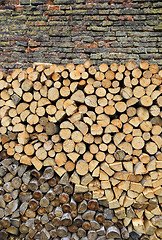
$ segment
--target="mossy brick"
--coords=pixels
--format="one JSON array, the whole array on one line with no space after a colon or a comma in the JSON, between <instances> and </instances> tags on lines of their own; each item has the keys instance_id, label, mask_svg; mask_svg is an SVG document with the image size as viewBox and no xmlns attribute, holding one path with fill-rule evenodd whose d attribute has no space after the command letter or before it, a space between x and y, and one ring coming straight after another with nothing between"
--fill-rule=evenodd
<instances>
[{"instance_id":1,"label":"mossy brick","mask_svg":"<svg viewBox=\"0 0 162 240\"><path fill-rule=\"evenodd\" d=\"M122 14L125 15L144 15L144 9L137 9L129 8L131 9L126 8L122 10Z\"/></svg>"},{"instance_id":2,"label":"mossy brick","mask_svg":"<svg viewBox=\"0 0 162 240\"><path fill-rule=\"evenodd\" d=\"M46 26L47 22L46 24L46 21L37 21L33 24L36 26Z\"/></svg>"},{"instance_id":3,"label":"mossy brick","mask_svg":"<svg viewBox=\"0 0 162 240\"><path fill-rule=\"evenodd\" d=\"M159 65L162 66L162 59L159 59L158 62ZM157 60L156 63L157 65Z\"/></svg>"},{"instance_id":4,"label":"mossy brick","mask_svg":"<svg viewBox=\"0 0 162 240\"><path fill-rule=\"evenodd\" d=\"M81 15L85 15L86 13L86 15L93 14L91 15L95 14L98 14L98 10L97 9L89 10L85 9L87 10L81 9L77 9L73 10L69 10L65 11L66 14L79 15L77 14Z\"/></svg>"},{"instance_id":5,"label":"mossy brick","mask_svg":"<svg viewBox=\"0 0 162 240\"><path fill-rule=\"evenodd\" d=\"M94 41L94 37L88 36L81 36L81 40L85 42L90 42L90 43Z\"/></svg>"},{"instance_id":6,"label":"mossy brick","mask_svg":"<svg viewBox=\"0 0 162 240\"><path fill-rule=\"evenodd\" d=\"M161 47L162 45L162 43L161 42L157 42L156 47Z\"/></svg>"},{"instance_id":7,"label":"mossy brick","mask_svg":"<svg viewBox=\"0 0 162 240\"><path fill-rule=\"evenodd\" d=\"M118 51L122 53L132 54L133 50L132 52L132 48L125 48L121 47L123 48L118 48Z\"/></svg>"},{"instance_id":8,"label":"mossy brick","mask_svg":"<svg viewBox=\"0 0 162 240\"><path fill-rule=\"evenodd\" d=\"M16 45L19 46L27 47L28 46L28 42L22 41L16 41Z\"/></svg>"},{"instance_id":9,"label":"mossy brick","mask_svg":"<svg viewBox=\"0 0 162 240\"><path fill-rule=\"evenodd\" d=\"M98 21L104 21L105 20L105 16L95 15L91 16L93 15L85 15L84 18L85 21L95 21L95 20ZM75 19L75 18L74 17L74 19ZM93 23L94 22L92 22L92 23Z\"/></svg>"},{"instance_id":10,"label":"mossy brick","mask_svg":"<svg viewBox=\"0 0 162 240\"><path fill-rule=\"evenodd\" d=\"M156 20L160 18L161 17L156 14L152 14L150 15L146 15L147 20Z\"/></svg>"},{"instance_id":11,"label":"mossy brick","mask_svg":"<svg viewBox=\"0 0 162 240\"><path fill-rule=\"evenodd\" d=\"M140 41L136 40L138 41L134 41L133 44L134 47L138 47L142 45L141 44Z\"/></svg>"},{"instance_id":12,"label":"mossy brick","mask_svg":"<svg viewBox=\"0 0 162 240\"><path fill-rule=\"evenodd\" d=\"M9 37L5 34L0 34L0 42L3 41L9 41Z\"/></svg>"},{"instance_id":13,"label":"mossy brick","mask_svg":"<svg viewBox=\"0 0 162 240\"><path fill-rule=\"evenodd\" d=\"M119 47L121 47L122 46L120 42L112 42L111 41L110 46L114 48Z\"/></svg>"},{"instance_id":14,"label":"mossy brick","mask_svg":"<svg viewBox=\"0 0 162 240\"><path fill-rule=\"evenodd\" d=\"M128 57L127 61L131 60L135 60L139 59L139 54L134 54L130 53L132 54L127 55L127 59Z\"/></svg>"},{"instance_id":15,"label":"mossy brick","mask_svg":"<svg viewBox=\"0 0 162 240\"><path fill-rule=\"evenodd\" d=\"M147 48L147 52L150 53L158 53L158 49L156 48Z\"/></svg>"},{"instance_id":16,"label":"mossy brick","mask_svg":"<svg viewBox=\"0 0 162 240\"><path fill-rule=\"evenodd\" d=\"M139 31L135 33L131 31L127 32L127 35L131 37L135 37L134 36L143 38L144 37L149 37L149 32L143 32Z\"/></svg>"},{"instance_id":17,"label":"mossy brick","mask_svg":"<svg viewBox=\"0 0 162 240\"><path fill-rule=\"evenodd\" d=\"M61 10L70 10L71 8L71 6L69 5L62 5L58 6L60 9Z\"/></svg>"},{"instance_id":18,"label":"mossy brick","mask_svg":"<svg viewBox=\"0 0 162 240\"><path fill-rule=\"evenodd\" d=\"M70 59L76 58L76 54L72 53L67 53L66 56L68 58L72 58Z\"/></svg>"},{"instance_id":19,"label":"mossy brick","mask_svg":"<svg viewBox=\"0 0 162 240\"><path fill-rule=\"evenodd\" d=\"M118 15L119 15L123 13L123 9L121 8L122 9L118 9L112 8L114 9L110 9L110 15L115 15L113 16Z\"/></svg>"},{"instance_id":20,"label":"mossy brick","mask_svg":"<svg viewBox=\"0 0 162 240\"><path fill-rule=\"evenodd\" d=\"M107 36L103 38L103 40L108 41L115 41L116 39L116 37L114 36Z\"/></svg>"},{"instance_id":21,"label":"mossy brick","mask_svg":"<svg viewBox=\"0 0 162 240\"><path fill-rule=\"evenodd\" d=\"M146 38L147 42L153 42L157 42L157 37L155 36L156 37L152 37ZM142 42L142 39L141 40ZM152 44L153 43L151 43L151 44Z\"/></svg>"},{"instance_id":22,"label":"mossy brick","mask_svg":"<svg viewBox=\"0 0 162 240\"><path fill-rule=\"evenodd\" d=\"M125 37L117 37L117 41L120 42L128 42L126 41L130 42L127 40L127 36L123 36Z\"/></svg>"},{"instance_id":23,"label":"mossy brick","mask_svg":"<svg viewBox=\"0 0 162 240\"><path fill-rule=\"evenodd\" d=\"M141 21L146 20L146 16L144 15L136 15L132 18L134 18L134 20L138 20Z\"/></svg>"},{"instance_id":24,"label":"mossy brick","mask_svg":"<svg viewBox=\"0 0 162 240\"><path fill-rule=\"evenodd\" d=\"M161 54L157 53L154 53L153 56L154 59L161 59Z\"/></svg>"},{"instance_id":25,"label":"mossy brick","mask_svg":"<svg viewBox=\"0 0 162 240\"><path fill-rule=\"evenodd\" d=\"M0 24L2 24L2 21L6 21L7 19L7 17L3 15L1 16L0 17Z\"/></svg>"},{"instance_id":26,"label":"mossy brick","mask_svg":"<svg viewBox=\"0 0 162 240\"><path fill-rule=\"evenodd\" d=\"M132 53L140 54L141 53L145 53L146 51L144 47L137 47L139 48L134 48L132 49Z\"/></svg>"},{"instance_id":27,"label":"mossy brick","mask_svg":"<svg viewBox=\"0 0 162 240\"><path fill-rule=\"evenodd\" d=\"M70 42L62 42L58 41L60 42L53 42L53 45L51 45L55 47L68 48L73 48L75 46L74 43Z\"/></svg>"},{"instance_id":28,"label":"mossy brick","mask_svg":"<svg viewBox=\"0 0 162 240\"><path fill-rule=\"evenodd\" d=\"M44 20L45 21L49 18L46 16L34 16L32 15L28 17L28 21L33 21L31 20L36 21L40 21L38 20L43 21Z\"/></svg>"},{"instance_id":29,"label":"mossy brick","mask_svg":"<svg viewBox=\"0 0 162 240\"><path fill-rule=\"evenodd\" d=\"M98 43L98 47L100 47L100 48L105 46L105 41L99 41Z\"/></svg>"},{"instance_id":30,"label":"mossy brick","mask_svg":"<svg viewBox=\"0 0 162 240\"><path fill-rule=\"evenodd\" d=\"M85 52L84 49L85 48L73 48L73 52L76 53L80 53L80 54Z\"/></svg>"},{"instance_id":31,"label":"mossy brick","mask_svg":"<svg viewBox=\"0 0 162 240\"><path fill-rule=\"evenodd\" d=\"M153 8L149 8L144 10L144 14L162 14L162 9L158 8L152 9Z\"/></svg>"},{"instance_id":32,"label":"mossy brick","mask_svg":"<svg viewBox=\"0 0 162 240\"><path fill-rule=\"evenodd\" d=\"M153 58L153 54L147 54L149 53L145 54L139 54L140 59L144 60L148 60Z\"/></svg>"},{"instance_id":33,"label":"mossy brick","mask_svg":"<svg viewBox=\"0 0 162 240\"><path fill-rule=\"evenodd\" d=\"M109 58L114 59L127 59L127 55L122 53L110 53Z\"/></svg>"},{"instance_id":34,"label":"mossy brick","mask_svg":"<svg viewBox=\"0 0 162 240\"><path fill-rule=\"evenodd\" d=\"M141 9L146 8L152 7L151 6L151 2L145 2L147 3L142 3L141 5Z\"/></svg>"},{"instance_id":35,"label":"mossy brick","mask_svg":"<svg viewBox=\"0 0 162 240\"><path fill-rule=\"evenodd\" d=\"M53 0L53 3L56 4L73 4L75 2L72 0Z\"/></svg>"},{"instance_id":36,"label":"mossy brick","mask_svg":"<svg viewBox=\"0 0 162 240\"><path fill-rule=\"evenodd\" d=\"M116 31L115 35L118 37L122 36L126 36L128 34L126 32L120 31Z\"/></svg>"},{"instance_id":37,"label":"mossy brick","mask_svg":"<svg viewBox=\"0 0 162 240\"><path fill-rule=\"evenodd\" d=\"M152 26L154 26L158 25L158 21L156 20L153 20L149 21L145 21L145 24Z\"/></svg>"},{"instance_id":38,"label":"mossy brick","mask_svg":"<svg viewBox=\"0 0 162 240\"><path fill-rule=\"evenodd\" d=\"M99 10L99 15L109 15L110 13L110 9L102 9L104 10Z\"/></svg>"},{"instance_id":39,"label":"mossy brick","mask_svg":"<svg viewBox=\"0 0 162 240\"><path fill-rule=\"evenodd\" d=\"M71 48L60 48L60 52L67 53L71 53L73 49Z\"/></svg>"},{"instance_id":40,"label":"mossy brick","mask_svg":"<svg viewBox=\"0 0 162 240\"><path fill-rule=\"evenodd\" d=\"M20 5L30 5L30 0L20 0Z\"/></svg>"},{"instance_id":41,"label":"mossy brick","mask_svg":"<svg viewBox=\"0 0 162 240\"><path fill-rule=\"evenodd\" d=\"M88 59L84 58L82 59L73 59L73 61L72 62L77 65L78 64L82 64Z\"/></svg>"},{"instance_id":42,"label":"mossy brick","mask_svg":"<svg viewBox=\"0 0 162 240\"><path fill-rule=\"evenodd\" d=\"M86 9L87 8L86 5L80 4L75 4L73 0L72 10L73 8L74 10L77 9ZM91 6L91 5L92 4L88 5Z\"/></svg>"},{"instance_id":43,"label":"mossy brick","mask_svg":"<svg viewBox=\"0 0 162 240\"><path fill-rule=\"evenodd\" d=\"M62 37L66 36L70 36L70 31L65 31L67 30L62 31L54 30L49 30L49 36L58 36Z\"/></svg>"},{"instance_id":44,"label":"mossy brick","mask_svg":"<svg viewBox=\"0 0 162 240\"><path fill-rule=\"evenodd\" d=\"M109 15L108 18L109 20L114 21L118 21L118 16L113 15Z\"/></svg>"},{"instance_id":45,"label":"mossy brick","mask_svg":"<svg viewBox=\"0 0 162 240\"><path fill-rule=\"evenodd\" d=\"M110 54L109 52L104 52L106 53L102 53L102 58L104 59L108 59Z\"/></svg>"},{"instance_id":46,"label":"mossy brick","mask_svg":"<svg viewBox=\"0 0 162 240\"><path fill-rule=\"evenodd\" d=\"M133 42L123 42L121 43L122 47L133 47Z\"/></svg>"},{"instance_id":47,"label":"mossy brick","mask_svg":"<svg viewBox=\"0 0 162 240\"><path fill-rule=\"evenodd\" d=\"M45 0L31 0L31 4L34 5L41 5L45 3L47 1Z\"/></svg>"},{"instance_id":48,"label":"mossy brick","mask_svg":"<svg viewBox=\"0 0 162 240\"><path fill-rule=\"evenodd\" d=\"M39 30L43 32L42 33L47 31L47 33L50 29L50 26L39 26Z\"/></svg>"},{"instance_id":49,"label":"mossy brick","mask_svg":"<svg viewBox=\"0 0 162 240\"><path fill-rule=\"evenodd\" d=\"M1 40L0 45L0 47L3 47L10 46L10 42L7 41L5 42L6 41L2 42Z\"/></svg>"},{"instance_id":50,"label":"mossy brick","mask_svg":"<svg viewBox=\"0 0 162 240\"><path fill-rule=\"evenodd\" d=\"M36 16L41 15L43 18L44 16L43 11L39 10L36 9L35 6L32 6L29 13L31 13L28 15L32 15ZM32 13L34 14L31 14ZM47 16L46 15L46 17L47 17Z\"/></svg>"},{"instance_id":51,"label":"mossy brick","mask_svg":"<svg viewBox=\"0 0 162 240\"><path fill-rule=\"evenodd\" d=\"M27 16L23 14L20 15L12 16L11 16L9 20L12 21L13 24L13 21L22 21L27 19Z\"/></svg>"},{"instance_id":52,"label":"mossy brick","mask_svg":"<svg viewBox=\"0 0 162 240\"><path fill-rule=\"evenodd\" d=\"M153 31L155 32L149 32L149 36L154 37L159 37L160 36L161 37L162 36L161 32L157 32Z\"/></svg>"},{"instance_id":53,"label":"mossy brick","mask_svg":"<svg viewBox=\"0 0 162 240\"><path fill-rule=\"evenodd\" d=\"M9 9L4 9L0 10L0 15L5 15L8 16L6 15L10 16L12 14L13 10Z\"/></svg>"},{"instance_id":54,"label":"mossy brick","mask_svg":"<svg viewBox=\"0 0 162 240\"><path fill-rule=\"evenodd\" d=\"M162 2L160 1L156 1L158 2L153 3L153 8L161 8L162 6Z\"/></svg>"},{"instance_id":55,"label":"mossy brick","mask_svg":"<svg viewBox=\"0 0 162 240\"><path fill-rule=\"evenodd\" d=\"M95 26L94 26L87 27L87 30L92 31L96 31L99 32L97 31L101 32L105 32L109 29L106 27Z\"/></svg>"},{"instance_id":56,"label":"mossy brick","mask_svg":"<svg viewBox=\"0 0 162 240\"><path fill-rule=\"evenodd\" d=\"M26 25L24 24L17 25L15 24L13 25L9 25L8 30L12 32L12 31L16 32L20 34L22 34L22 31L25 29L27 29Z\"/></svg>"},{"instance_id":57,"label":"mossy brick","mask_svg":"<svg viewBox=\"0 0 162 240\"><path fill-rule=\"evenodd\" d=\"M65 14L65 12L61 10L50 10L46 12L48 16L52 16L59 15L61 16Z\"/></svg>"},{"instance_id":58,"label":"mossy brick","mask_svg":"<svg viewBox=\"0 0 162 240\"><path fill-rule=\"evenodd\" d=\"M87 3L86 2L86 0L76 0L74 1L78 4L82 3L83 4Z\"/></svg>"},{"instance_id":59,"label":"mossy brick","mask_svg":"<svg viewBox=\"0 0 162 240\"><path fill-rule=\"evenodd\" d=\"M101 59L102 55L101 53L96 53L98 54L92 54L90 55L90 59L95 59L93 60Z\"/></svg>"},{"instance_id":60,"label":"mossy brick","mask_svg":"<svg viewBox=\"0 0 162 240\"><path fill-rule=\"evenodd\" d=\"M109 26L113 25L113 21L103 21L102 24L102 26Z\"/></svg>"},{"instance_id":61,"label":"mossy brick","mask_svg":"<svg viewBox=\"0 0 162 240\"><path fill-rule=\"evenodd\" d=\"M155 30L162 31L162 21L160 24L154 27Z\"/></svg>"},{"instance_id":62,"label":"mossy brick","mask_svg":"<svg viewBox=\"0 0 162 240\"><path fill-rule=\"evenodd\" d=\"M107 34L107 32L104 32L104 35L102 31L101 32L99 31L86 31L86 35L88 33L91 37L98 38L104 37L102 36ZM74 35L76 36L75 32ZM109 32L109 29L108 30Z\"/></svg>"},{"instance_id":63,"label":"mossy brick","mask_svg":"<svg viewBox=\"0 0 162 240\"><path fill-rule=\"evenodd\" d=\"M94 53L98 53L99 51L99 49L95 48L86 48L85 47L84 52L89 54Z\"/></svg>"}]
</instances>

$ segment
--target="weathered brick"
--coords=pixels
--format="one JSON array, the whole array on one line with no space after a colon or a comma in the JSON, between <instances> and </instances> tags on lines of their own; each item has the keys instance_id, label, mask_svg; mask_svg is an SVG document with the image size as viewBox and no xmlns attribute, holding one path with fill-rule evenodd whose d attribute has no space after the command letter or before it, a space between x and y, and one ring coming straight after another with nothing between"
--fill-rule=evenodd
<instances>
[{"instance_id":1,"label":"weathered brick","mask_svg":"<svg viewBox=\"0 0 162 240\"><path fill-rule=\"evenodd\" d=\"M101 53L96 53L98 54L92 54L90 55L90 59L97 60L97 59L101 59Z\"/></svg>"},{"instance_id":2,"label":"weathered brick","mask_svg":"<svg viewBox=\"0 0 162 240\"><path fill-rule=\"evenodd\" d=\"M29 5L30 4L30 0L20 0L20 4L23 5Z\"/></svg>"},{"instance_id":3,"label":"weathered brick","mask_svg":"<svg viewBox=\"0 0 162 240\"><path fill-rule=\"evenodd\" d=\"M162 31L162 22L160 22L160 24L154 27L155 30Z\"/></svg>"},{"instance_id":4,"label":"weathered brick","mask_svg":"<svg viewBox=\"0 0 162 240\"><path fill-rule=\"evenodd\" d=\"M147 52L150 53L157 53L158 51L158 49L156 48L151 47L153 48L147 48Z\"/></svg>"},{"instance_id":5,"label":"weathered brick","mask_svg":"<svg viewBox=\"0 0 162 240\"><path fill-rule=\"evenodd\" d=\"M106 27L92 26L88 27L87 26L87 30L91 31L95 31L104 32L108 30L108 28Z\"/></svg>"},{"instance_id":6,"label":"weathered brick","mask_svg":"<svg viewBox=\"0 0 162 240\"><path fill-rule=\"evenodd\" d=\"M53 3L56 4L73 4L73 0L53 0Z\"/></svg>"},{"instance_id":7,"label":"weathered brick","mask_svg":"<svg viewBox=\"0 0 162 240\"><path fill-rule=\"evenodd\" d=\"M162 27L161 22L162 18L161 13L161 9L162 5L161 1L152 1L142 0L124 1L116 0L111 2L102 0L6 0L6 5L0 5L0 58L1 56L0 68L13 68L20 65L29 66L34 61L52 61L58 63L66 63L70 61L77 63L75 64L83 63L86 59L90 59L98 66L103 59L108 63L116 62L121 63L130 59L139 62L143 59L162 65L161 54L162 41L161 36Z\"/></svg>"},{"instance_id":8,"label":"weathered brick","mask_svg":"<svg viewBox=\"0 0 162 240\"><path fill-rule=\"evenodd\" d=\"M113 25L113 21L103 21L102 24L102 26L109 26Z\"/></svg>"},{"instance_id":9,"label":"weathered brick","mask_svg":"<svg viewBox=\"0 0 162 240\"><path fill-rule=\"evenodd\" d=\"M31 4L34 5L41 5L45 3L47 1L43 0L31 0Z\"/></svg>"},{"instance_id":10,"label":"weathered brick","mask_svg":"<svg viewBox=\"0 0 162 240\"><path fill-rule=\"evenodd\" d=\"M145 48L143 47L137 47L139 48L134 48L132 49L132 53L140 54L141 53L145 53Z\"/></svg>"}]
</instances>

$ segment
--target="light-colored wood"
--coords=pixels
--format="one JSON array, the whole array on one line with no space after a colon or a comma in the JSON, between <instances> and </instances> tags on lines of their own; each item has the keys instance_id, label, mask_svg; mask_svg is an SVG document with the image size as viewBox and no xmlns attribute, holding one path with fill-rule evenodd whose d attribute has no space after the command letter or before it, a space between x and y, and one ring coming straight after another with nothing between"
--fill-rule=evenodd
<instances>
[{"instance_id":1,"label":"light-colored wood","mask_svg":"<svg viewBox=\"0 0 162 240\"><path fill-rule=\"evenodd\" d=\"M76 166L76 170L79 175L83 176L88 173L88 165L86 161L82 160L81 160L77 162Z\"/></svg>"},{"instance_id":2,"label":"light-colored wood","mask_svg":"<svg viewBox=\"0 0 162 240\"><path fill-rule=\"evenodd\" d=\"M146 143L146 150L148 154L152 155L156 153L158 149L157 145L153 142L149 141L151 142Z\"/></svg>"},{"instance_id":3,"label":"light-colored wood","mask_svg":"<svg viewBox=\"0 0 162 240\"><path fill-rule=\"evenodd\" d=\"M106 72L108 69L109 68L108 65L103 63L103 65L102 63L99 67L99 70L102 72Z\"/></svg>"},{"instance_id":4,"label":"light-colored wood","mask_svg":"<svg viewBox=\"0 0 162 240\"><path fill-rule=\"evenodd\" d=\"M150 67L149 66L148 62L142 61L140 64L140 68L143 70L146 70Z\"/></svg>"},{"instance_id":5,"label":"light-colored wood","mask_svg":"<svg viewBox=\"0 0 162 240\"><path fill-rule=\"evenodd\" d=\"M132 61L130 61L126 63L126 68L130 71L134 69L135 67L135 63Z\"/></svg>"},{"instance_id":6,"label":"light-colored wood","mask_svg":"<svg viewBox=\"0 0 162 240\"><path fill-rule=\"evenodd\" d=\"M145 229L144 224L142 219L134 218L133 217L132 222L133 226L136 231L140 233L145 233Z\"/></svg>"},{"instance_id":7,"label":"light-colored wood","mask_svg":"<svg viewBox=\"0 0 162 240\"><path fill-rule=\"evenodd\" d=\"M1 123L0 134L1 167L0 165L1 185L0 212L2 232L18 234L18 229L24 238L60 238L75 239L84 238L101 239L105 237L110 238L121 238L126 239L135 235L142 240L147 239L160 239L159 217L161 213L161 170L162 166L161 145L161 108L162 104L161 91L161 72L156 64L149 65L146 61L141 62L138 68L132 60L124 65L113 63L109 66L105 63L97 67L89 61L76 66L72 63L67 64L66 68L62 65L38 63L26 70L17 69L10 75L0 72L0 119ZM17 222L21 213L21 224ZM16 203L19 195L21 204ZM13 211L16 204L17 208Z\"/></svg>"},{"instance_id":8,"label":"light-colored wood","mask_svg":"<svg viewBox=\"0 0 162 240\"><path fill-rule=\"evenodd\" d=\"M59 94L58 89L54 88L50 88L48 92L48 99L52 101L55 101L59 98Z\"/></svg>"},{"instance_id":9,"label":"light-colored wood","mask_svg":"<svg viewBox=\"0 0 162 240\"><path fill-rule=\"evenodd\" d=\"M141 97L140 101L142 106L147 107L151 106L153 102L153 100L151 99L152 98L146 95L145 95Z\"/></svg>"}]
</instances>

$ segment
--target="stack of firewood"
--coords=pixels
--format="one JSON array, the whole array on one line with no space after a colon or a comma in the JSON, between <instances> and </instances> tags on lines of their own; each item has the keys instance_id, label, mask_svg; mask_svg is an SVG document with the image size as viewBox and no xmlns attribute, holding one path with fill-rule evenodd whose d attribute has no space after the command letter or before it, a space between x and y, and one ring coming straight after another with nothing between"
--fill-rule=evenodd
<instances>
[{"instance_id":1,"label":"stack of firewood","mask_svg":"<svg viewBox=\"0 0 162 240\"><path fill-rule=\"evenodd\" d=\"M138 238L155 240L162 238L161 230L162 224L161 214L162 194L161 188L162 182L162 143L161 136L162 126L161 113L162 101L162 72L156 64L150 65L146 62L141 62L139 67L136 67L134 62L130 61L124 65L118 65L114 63L109 66L105 64L101 64L98 69L88 61L81 65L67 64L66 67L49 64L36 63L25 71L17 68L10 76L0 72L0 134L1 166L0 170L1 196L0 207L1 228L0 237L8 239L9 234L17 236L21 239L69 239L106 239L116 238L129 239L129 234L133 240Z\"/></svg>"}]
</instances>

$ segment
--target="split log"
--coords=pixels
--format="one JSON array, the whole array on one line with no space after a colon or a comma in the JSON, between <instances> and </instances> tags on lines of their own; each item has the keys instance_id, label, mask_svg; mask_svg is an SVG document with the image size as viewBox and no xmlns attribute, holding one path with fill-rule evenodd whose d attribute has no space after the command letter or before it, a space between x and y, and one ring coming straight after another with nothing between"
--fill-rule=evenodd
<instances>
[{"instance_id":1,"label":"split log","mask_svg":"<svg viewBox=\"0 0 162 240\"><path fill-rule=\"evenodd\" d=\"M25 70L17 69L10 75L0 72L0 119L1 123L0 150L0 181L1 185L0 192L0 215L1 219L0 230L1 238L8 239L13 234L28 239L38 238L45 239L56 238L75 239L88 237L90 239L121 238L138 238L143 234L141 239L160 238L160 228L159 217L161 213L161 148L161 97L161 72L156 64L151 65L143 61L137 68L134 62L130 61L124 65L113 63L109 66L104 63L97 68L89 61L75 66L72 62L65 66L43 63L37 63ZM113 209L110 218L105 214L105 208Z\"/></svg>"}]
</instances>

